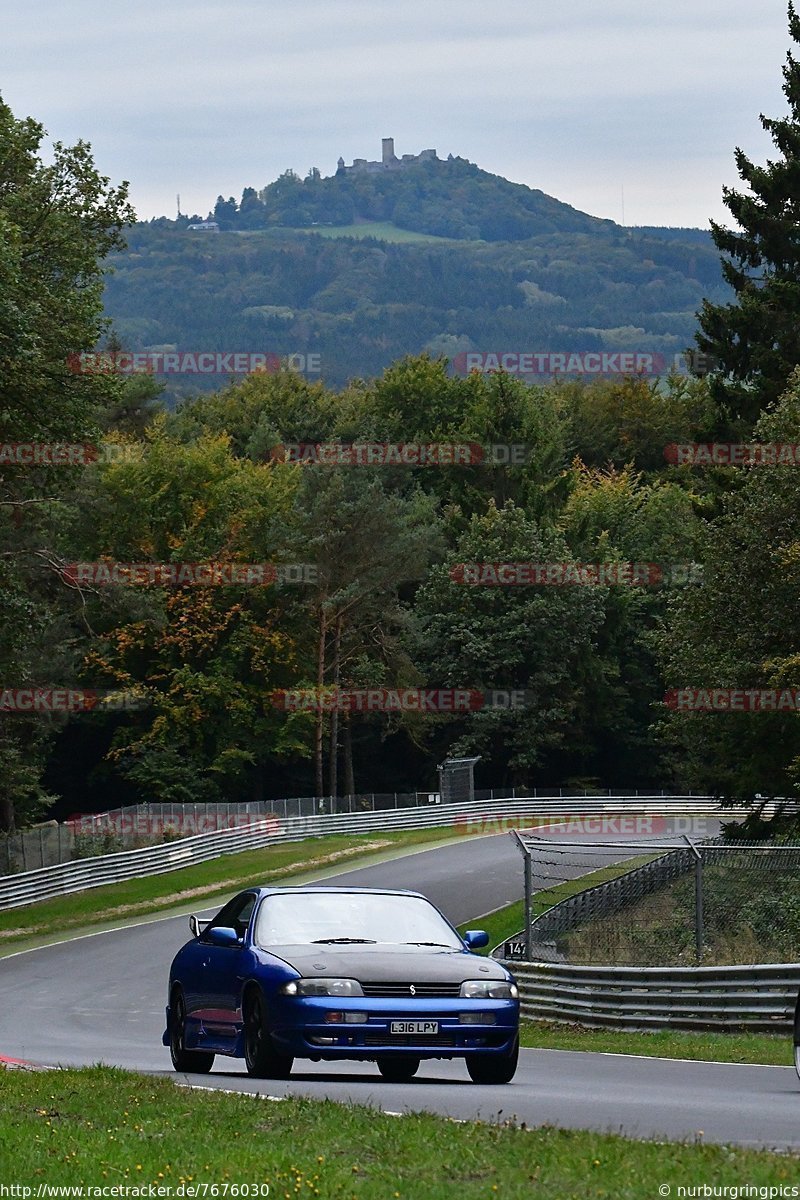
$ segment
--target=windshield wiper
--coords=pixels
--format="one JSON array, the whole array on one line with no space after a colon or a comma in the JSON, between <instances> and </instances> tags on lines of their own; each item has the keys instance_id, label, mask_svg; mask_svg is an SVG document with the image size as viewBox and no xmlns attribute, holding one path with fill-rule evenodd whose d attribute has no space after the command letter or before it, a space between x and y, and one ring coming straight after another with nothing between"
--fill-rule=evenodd
<instances>
[{"instance_id":1,"label":"windshield wiper","mask_svg":"<svg viewBox=\"0 0 800 1200\"><path fill-rule=\"evenodd\" d=\"M316 939L310 944L376 944L375 939L346 937L339 937L335 938Z\"/></svg>"},{"instance_id":2,"label":"windshield wiper","mask_svg":"<svg viewBox=\"0 0 800 1200\"><path fill-rule=\"evenodd\" d=\"M437 947L452 949L454 948L450 944L440 943L432 941L410 941L402 944Z\"/></svg>"}]
</instances>

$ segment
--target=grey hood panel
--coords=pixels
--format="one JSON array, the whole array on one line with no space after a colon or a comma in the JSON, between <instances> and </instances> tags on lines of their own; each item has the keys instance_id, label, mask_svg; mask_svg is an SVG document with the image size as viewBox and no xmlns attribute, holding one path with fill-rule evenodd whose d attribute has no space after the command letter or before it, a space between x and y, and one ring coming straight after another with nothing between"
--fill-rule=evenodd
<instances>
[{"instance_id":1,"label":"grey hood panel","mask_svg":"<svg viewBox=\"0 0 800 1200\"><path fill-rule=\"evenodd\" d=\"M351 978L378 983L408 982L459 983L469 979L508 979L508 973L494 960L455 950L388 944L346 946L304 945L269 946L260 952L274 955L306 977L318 976Z\"/></svg>"}]
</instances>

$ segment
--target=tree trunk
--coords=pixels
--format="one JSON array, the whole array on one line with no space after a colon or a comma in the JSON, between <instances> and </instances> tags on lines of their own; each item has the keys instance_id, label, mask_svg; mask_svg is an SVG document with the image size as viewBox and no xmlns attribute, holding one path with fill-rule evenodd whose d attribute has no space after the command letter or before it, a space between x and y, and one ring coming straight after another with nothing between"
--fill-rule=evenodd
<instances>
[{"instance_id":1,"label":"tree trunk","mask_svg":"<svg viewBox=\"0 0 800 1200\"><path fill-rule=\"evenodd\" d=\"M327 621L323 601L319 607L319 627L317 673L317 703L315 737L315 796L320 799L323 795L324 780L323 761L324 716L322 701L322 693L324 685Z\"/></svg>"},{"instance_id":2,"label":"tree trunk","mask_svg":"<svg viewBox=\"0 0 800 1200\"><path fill-rule=\"evenodd\" d=\"M355 793L352 744L352 733L351 714L346 712L343 716L344 748L345 786L345 794L352 797Z\"/></svg>"},{"instance_id":3,"label":"tree trunk","mask_svg":"<svg viewBox=\"0 0 800 1200\"><path fill-rule=\"evenodd\" d=\"M335 698L331 713L329 765L329 795L335 798L338 794L338 735L339 719L338 702ZM333 677L334 697L338 695L340 679L340 651L343 620L343 616L339 614L336 619L333 654Z\"/></svg>"},{"instance_id":4,"label":"tree trunk","mask_svg":"<svg viewBox=\"0 0 800 1200\"><path fill-rule=\"evenodd\" d=\"M0 795L0 832L11 834L15 831L15 812L13 799L8 795Z\"/></svg>"}]
</instances>

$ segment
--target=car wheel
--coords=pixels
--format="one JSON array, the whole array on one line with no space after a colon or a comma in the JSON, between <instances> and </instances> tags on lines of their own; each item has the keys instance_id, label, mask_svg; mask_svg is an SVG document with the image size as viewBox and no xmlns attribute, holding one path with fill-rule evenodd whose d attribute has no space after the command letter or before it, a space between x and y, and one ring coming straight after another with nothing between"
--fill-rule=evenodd
<instances>
[{"instance_id":1,"label":"car wheel","mask_svg":"<svg viewBox=\"0 0 800 1200\"><path fill-rule=\"evenodd\" d=\"M799 993L795 1008L793 1032L794 1050L794 1061L796 1072L800 1077L800 995Z\"/></svg>"},{"instance_id":2,"label":"car wheel","mask_svg":"<svg viewBox=\"0 0 800 1200\"><path fill-rule=\"evenodd\" d=\"M265 1004L260 992L253 988L246 994L244 1005L244 1055L248 1074L257 1078L288 1079L292 1068L294 1057L276 1052L267 1025Z\"/></svg>"},{"instance_id":3,"label":"car wheel","mask_svg":"<svg viewBox=\"0 0 800 1200\"><path fill-rule=\"evenodd\" d=\"M507 1054L475 1054L466 1056L466 1063L469 1074L473 1082L480 1084L507 1084L514 1076L518 1065L519 1047L519 1041L517 1037L511 1052Z\"/></svg>"},{"instance_id":4,"label":"car wheel","mask_svg":"<svg viewBox=\"0 0 800 1200\"><path fill-rule=\"evenodd\" d=\"M412 1079L420 1066L420 1058L410 1055L379 1056L376 1061L379 1070L382 1076L387 1082L398 1083L406 1082Z\"/></svg>"},{"instance_id":5,"label":"car wheel","mask_svg":"<svg viewBox=\"0 0 800 1200\"><path fill-rule=\"evenodd\" d=\"M176 992L173 998L170 1010L170 1053L174 1069L179 1072L203 1074L211 1071L215 1057L213 1053L185 1049L186 1009L185 1002L182 993Z\"/></svg>"}]
</instances>

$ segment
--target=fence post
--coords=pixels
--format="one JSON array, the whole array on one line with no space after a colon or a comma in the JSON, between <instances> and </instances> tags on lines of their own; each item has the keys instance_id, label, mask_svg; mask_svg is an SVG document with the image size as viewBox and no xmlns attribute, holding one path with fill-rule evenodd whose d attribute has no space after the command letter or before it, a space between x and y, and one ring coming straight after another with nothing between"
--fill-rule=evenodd
<instances>
[{"instance_id":1,"label":"fence post","mask_svg":"<svg viewBox=\"0 0 800 1200\"><path fill-rule=\"evenodd\" d=\"M524 901L525 923L525 960L530 963L532 948L531 934L532 916L532 871L530 854L525 849L524 854L524 883L525 897Z\"/></svg>"},{"instance_id":2,"label":"fence post","mask_svg":"<svg viewBox=\"0 0 800 1200\"><path fill-rule=\"evenodd\" d=\"M688 836L684 834L683 839L692 851L695 859L695 944L696 960L699 966L702 963L704 948L703 884L703 855Z\"/></svg>"},{"instance_id":3,"label":"fence post","mask_svg":"<svg viewBox=\"0 0 800 1200\"><path fill-rule=\"evenodd\" d=\"M703 875L704 865L702 851L698 856L695 863L695 912L696 931L695 935L696 945L696 957L698 965L702 964L704 952L704 912Z\"/></svg>"}]
</instances>

